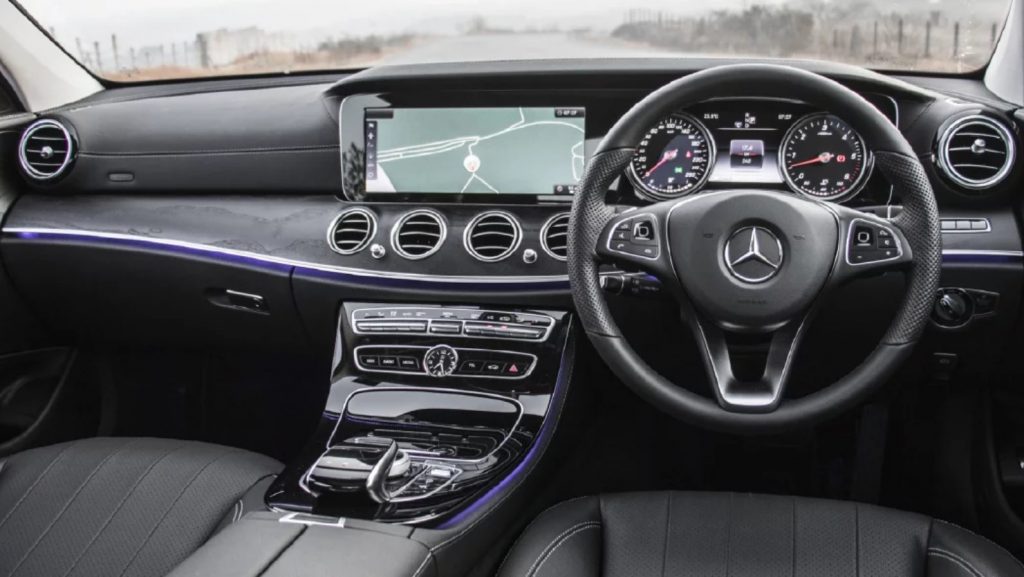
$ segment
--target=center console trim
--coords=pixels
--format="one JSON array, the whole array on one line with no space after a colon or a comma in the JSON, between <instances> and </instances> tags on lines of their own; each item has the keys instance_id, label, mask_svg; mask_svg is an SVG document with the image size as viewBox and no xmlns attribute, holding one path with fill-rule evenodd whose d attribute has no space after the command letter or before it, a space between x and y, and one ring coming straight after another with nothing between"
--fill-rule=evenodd
<instances>
[{"instance_id":1,"label":"center console trim","mask_svg":"<svg viewBox=\"0 0 1024 577\"><path fill-rule=\"evenodd\" d=\"M405 391L418 393L433 392L473 396L495 399L509 402L517 406L519 410L516 420L510 429L513 434L521 425L525 409L517 399L503 395L474 391L469 391L447 388L439 388L425 389L421 387L390 386L386 387L366 387L355 390L347 397L342 410L325 445L325 449L330 449L335 436L340 425L348 411L349 402L355 396L360 394L384 391L393 392L400 392ZM474 465L484 462L504 447L512 435L510 433L490 452L482 457L475 459L457 459L445 457L435 457L424 460L435 461L445 464L466 465ZM312 466L307 473L312 470Z\"/></svg>"}]
</instances>

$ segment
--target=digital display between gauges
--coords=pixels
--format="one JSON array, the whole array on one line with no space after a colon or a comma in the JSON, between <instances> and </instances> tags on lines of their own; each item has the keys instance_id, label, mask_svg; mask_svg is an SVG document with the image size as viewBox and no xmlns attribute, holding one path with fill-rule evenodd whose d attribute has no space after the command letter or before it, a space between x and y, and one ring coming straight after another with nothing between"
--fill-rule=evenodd
<instances>
[{"instance_id":1,"label":"digital display between gauges","mask_svg":"<svg viewBox=\"0 0 1024 577\"><path fill-rule=\"evenodd\" d=\"M783 139L779 154L779 161L784 180L796 191L815 198L826 200L838 200L856 193L864 183L871 167L871 154L867 151L863 138L844 121L835 116L826 114L814 114L802 118L793 125Z\"/></svg>"},{"instance_id":2,"label":"digital display between gauges","mask_svg":"<svg viewBox=\"0 0 1024 577\"><path fill-rule=\"evenodd\" d=\"M674 114L659 122L647 132L639 144L630 165L628 174L640 194L654 200L663 200L678 197L694 192L706 182L715 159L715 145L706 128L694 118L685 114Z\"/></svg>"}]
</instances>

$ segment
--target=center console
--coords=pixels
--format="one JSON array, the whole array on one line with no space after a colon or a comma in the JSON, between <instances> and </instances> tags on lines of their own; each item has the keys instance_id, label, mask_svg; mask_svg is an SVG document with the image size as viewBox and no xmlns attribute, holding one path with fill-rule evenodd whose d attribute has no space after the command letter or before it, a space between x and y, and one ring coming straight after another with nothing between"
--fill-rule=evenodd
<instances>
[{"instance_id":1,"label":"center console","mask_svg":"<svg viewBox=\"0 0 1024 577\"><path fill-rule=\"evenodd\" d=\"M431 527L456 523L461 512L487 502L488 494L521 473L525 464L537 457L537 449L554 424L553 411L564 399L571 316L564 311L481 307L351 302L340 305L330 393L318 430L300 457L281 474L265 496L271 509L326 518L354 518Z\"/></svg>"}]
</instances>

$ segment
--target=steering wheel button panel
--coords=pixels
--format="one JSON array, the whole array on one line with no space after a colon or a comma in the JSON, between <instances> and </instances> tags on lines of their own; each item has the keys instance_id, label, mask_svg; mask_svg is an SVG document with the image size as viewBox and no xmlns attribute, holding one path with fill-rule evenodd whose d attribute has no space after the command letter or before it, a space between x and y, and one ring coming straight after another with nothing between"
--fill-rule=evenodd
<instances>
[{"instance_id":1,"label":"steering wheel button panel","mask_svg":"<svg viewBox=\"0 0 1024 577\"><path fill-rule=\"evenodd\" d=\"M850 224L847 242L847 263L853 265L884 262L899 259L902 255L902 249L892 229L877 223L862 219L853 219Z\"/></svg>"},{"instance_id":2,"label":"steering wheel button panel","mask_svg":"<svg viewBox=\"0 0 1024 577\"><path fill-rule=\"evenodd\" d=\"M642 215L626 218L619 222L613 227L607 243L607 249L612 252L654 260L660 258L660 249L658 245L658 236L655 219L649 215Z\"/></svg>"}]
</instances>

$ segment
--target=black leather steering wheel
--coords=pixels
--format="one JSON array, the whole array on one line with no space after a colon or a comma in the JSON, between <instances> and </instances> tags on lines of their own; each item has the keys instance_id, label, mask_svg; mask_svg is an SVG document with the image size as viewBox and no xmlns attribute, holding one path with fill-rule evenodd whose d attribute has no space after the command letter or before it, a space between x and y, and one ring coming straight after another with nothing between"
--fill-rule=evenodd
<instances>
[{"instance_id":1,"label":"black leather steering wheel","mask_svg":"<svg viewBox=\"0 0 1024 577\"><path fill-rule=\"evenodd\" d=\"M676 417L706 428L741 433L772 433L818 422L850 408L890 377L908 355L926 325L938 283L941 261L941 235L936 202L922 165L897 128L871 104L843 85L814 73L776 64L724 65L681 78L652 93L626 113L607 134L590 161L574 201L569 229L568 268L576 308L591 342L620 379L655 406ZM895 186L903 211L891 221L842 206L779 191L744 189L709 192L666 201L617 214L605 204L606 191L628 164L645 131L658 120L681 108L724 94L797 99L842 118L864 137L878 170ZM865 361L839 381L799 399L783 399L794 355L821 295L855 277L893 269L906 270L908 290L887 333ZM715 399L700 396L668 381L643 361L622 335L608 311L599 278L600 263L618 264L652 273L676 297L700 347ZM764 373L757 379L742 379L733 372L727 338L732 333L757 333L769 343Z\"/></svg>"}]
</instances>

